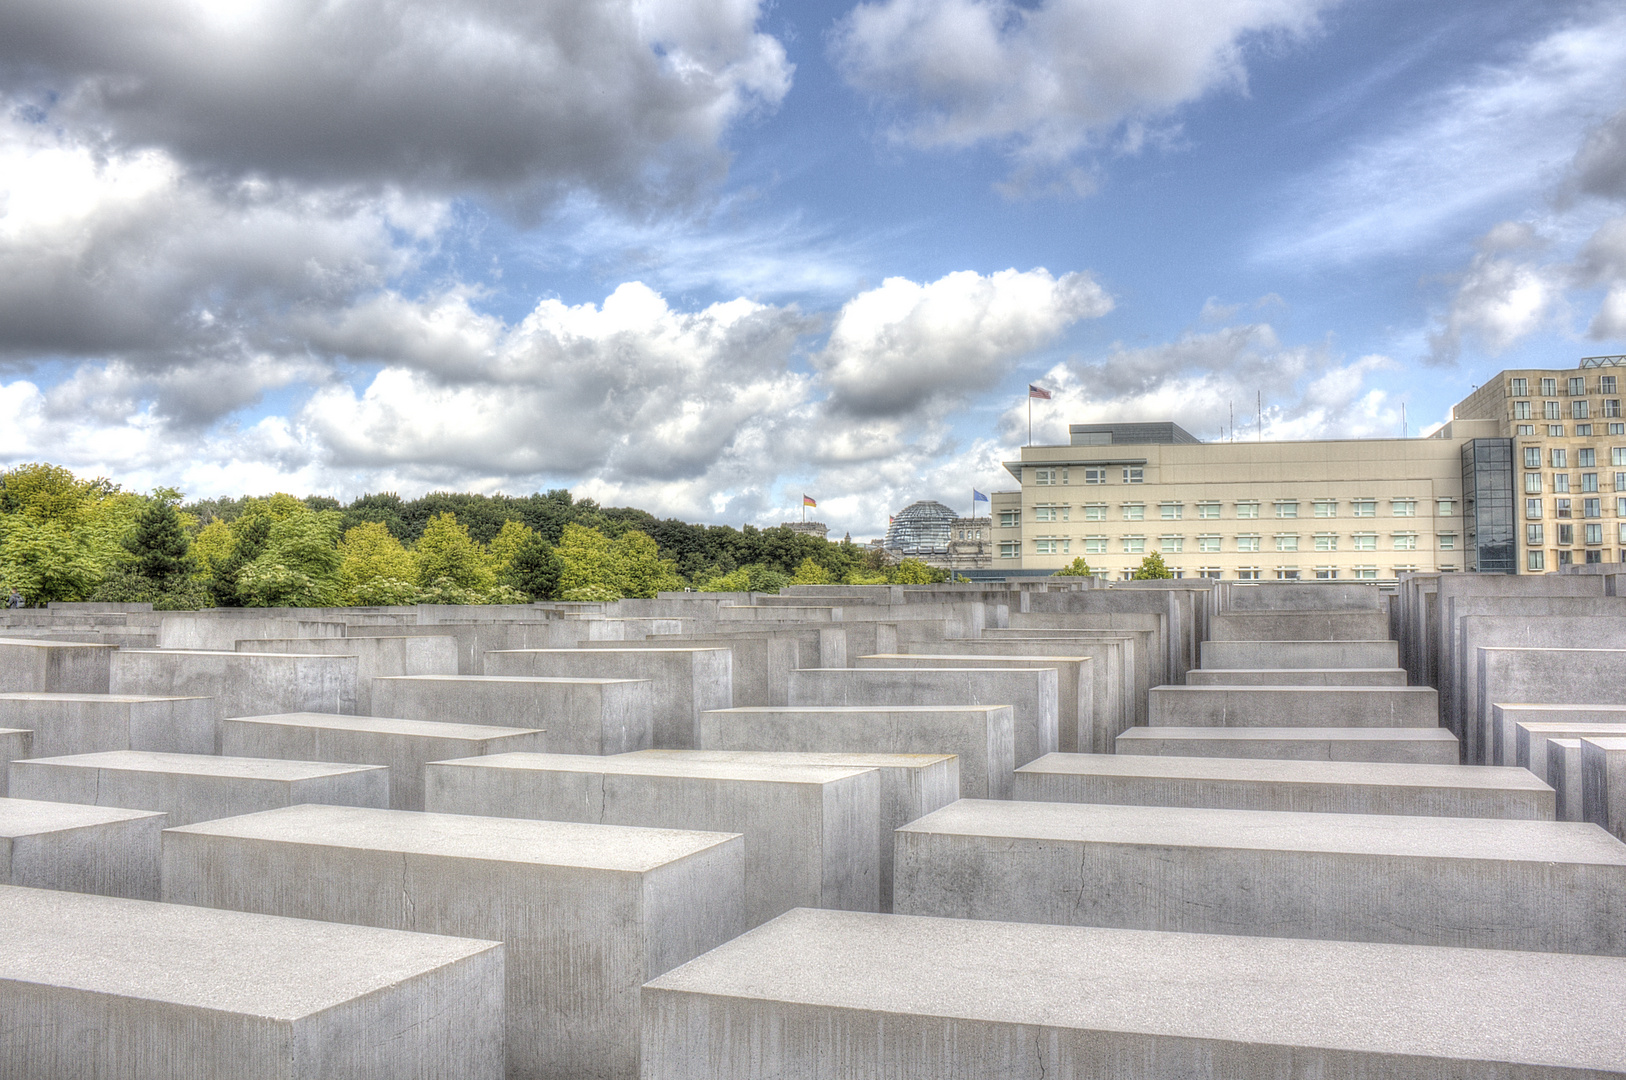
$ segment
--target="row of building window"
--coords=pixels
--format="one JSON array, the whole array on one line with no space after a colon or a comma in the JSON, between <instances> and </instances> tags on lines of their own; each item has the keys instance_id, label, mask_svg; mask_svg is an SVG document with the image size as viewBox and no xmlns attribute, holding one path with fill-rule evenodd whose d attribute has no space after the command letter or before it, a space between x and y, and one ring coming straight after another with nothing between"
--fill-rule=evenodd
<instances>
[{"instance_id":1,"label":"row of building window","mask_svg":"<svg viewBox=\"0 0 1626 1080\"><path fill-rule=\"evenodd\" d=\"M1104 536L1080 537L1034 537L1035 554L1046 555L1072 554L1072 540L1079 539L1085 554L1108 554L1111 538ZM1140 554L1153 550L1168 554L1184 553L1188 537L1166 534L1154 538L1141 535L1125 535L1117 538L1123 554ZM1309 550L1332 552L1340 550L1340 537L1336 532L1311 535ZM1301 534L1278 533L1269 538L1277 552L1301 551ZM1265 537L1257 534L1245 534L1234 537L1236 552L1258 552L1264 550ZM1391 533L1392 550L1418 550L1419 534L1412 532ZM1378 533L1356 533L1351 536L1351 551L1377 551ZM1216 535L1196 536L1195 552L1218 553L1223 551L1223 537ZM1019 557L1020 541L1003 541L1000 546L1000 556L1008 558ZM1436 534L1439 550L1457 549L1457 534ZM1148 548L1148 542L1156 543L1154 548Z\"/></svg>"},{"instance_id":2,"label":"row of building window","mask_svg":"<svg viewBox=\"0 0 1626 1080\"><path fill-rule=\"evenodd\" d=\"M1598 492L1604 489L1600 488L1599 472L1585 472L1578 474L1578 478L1569 473L1556 473L1550 474L1551 491L1556 494L1566 494L1573 491L1586 492ZM1550 475L1537 472L1524 473L1524 489L1526 494L1539 494L1544 491L1543 476ZM1626 472L1619 472L1614 474L1613 490L1619 491L1626 490Z\"/></svg>"},{"instance_id":3,"label":"row of building window","mask_svg":"<svg viewBox=\"0 0 1626 1080\"><path fill-rule=\"evenodd\" d=\"M1509 379L1508 393L1512 398L1530 397L1528 377L1518 377ZM1587 392L1585 376L1572 376L1567 379L1566 393L1571 397L1585 396ZM1539 397L1556 397L1559 393L1559 380L1555 377L1544 377L1539 379ZM1596 393L1604 395L1617 393L1617 377L1613 375L1601 375Z\"/></svg>"},{"instance_id":4,"label":"row of building window","mask_svg":"<svg viewBox=\"0 0 1626 1080\"><path fill-rule=\"evenodd\" d=\"M1583 524L1582 530L1583 543L1588 546L1596 546L1605 543L1605 525L1599 524ZM1547 529L1541 524L1527 524L1525 530L1525 543L1527 547L1539 547L1546 543ZM1558 546L1570 546L1574 544L1575 526L1571 524L1556 524L1551 532ZM1617 526L1617 542L1626 544L1626 523L1622 523Z\"/></svg>"},{"instance_id":5,"label":"row of building window","mask_svg":"<svg viewBox=\"0 0 1626 1080\"><path fill-rule=\"evenodd\" d=\"M1597 519L1603 516L1604 499L1600 498L1581 498L1579 512L1575 513L1574 500L1566 498L1553 499L1553 517L1560 519L1578 517ZM1526 498L1525 503L1525 517L1529 520L1541 520L1544 515L1544 500L1537 498ZM1615 500L1615 517L1626 518L1626 496L1617 496Z\"/></svg>"},{"instance_id":6,"label":"row of building window","mask_svg":"<svg viewBox=\"0 0 1626 1080\"><path fill-rule=\"evenodd\" d=\"M1070 521L1072 506L1067 504L1037 503L1032 508L1033 520L1040 522ZM1186 505L1179 502L1162 502L1156 505L1156 518L1162 520L1183 520L1186 515ZM1271 503L1275 518L1291 519L1300 517L1301 500L1276 500ZM1417 517L1418 500L1410 498L1390 499L1391 515L1395 517ZM1350 517L1376 517L1379 499L1358 499L1350 501ZM1339 500L1310 500L1313 516L1317 518L1338 517ZM1262 502L1240 501L1233 505L1236 519L1258 519L1261 515ZM1109 509L1108 503L1085 503L1080 506L1085 521L1106 521ZM1120 505L1121 520L1147 520L1147 503L1133 502ZM1221 502L1199 502L1195 504L1196 519L1221 519ZM1021 510L1008 510L1000 512L1000 525L1005 528L1020 527ZM1436 499L1436 516L1454 516L1457 502L1452 499Z\"/></svg>"},{"instance_id":7,"label":"row of building window","mask_svg":"<svg viewBox=\"0 0 1626 1080\"><path fill-rule=\"evenodd\" d=\"M1534 572L1545 571L1550 566L1546 551L1531 550L1526 552L1526 570ZM1598 564L1610 561L1606 557L1610 552L1600 549L1589 549L1582 552L1584 564ZM1567 550L1553 551L1552 567L1561 567L1575 564L1574 552ZM1621 550L1620 559L1626 562L1626 550Z\"/></svg>"},{"instance_id":8,"label":"row of building window","mask_svg":"<svg viewBox=\"0 0 1626 1080\"><path fill-rule=\"evenodd\" d=\"M1576 449L1576 466L1583 469L1596 467L1598 453L1596 448L1585 447ZM1540 446L1528 446L1522 448L1525 469L1542 469L1542 455ZM1554 447L1549 450L1550 467L1554 469L1568 469L1568 448ZM1626 467L1626 447L1610 447L1610 465L1617 467Z\"/></svg>"},{"instance_id":9,"label":"row of building window","mask_svg":"<svg viewBox=\"0 0 1626 1080\"><path fill-rule=\"evenodd\" d=\"M1594 437L1594 425L1587 423L1579 423L1574 426L1574 437ZM1608 436L1626 435L1626 422L1611 422L1606 425ZM1546 430L1547 437L1562 438L1567 434L1564 424L1548 424ZM1517 424L1514 432L1519 436L1533 436L1537 434L1535 424Z\"/></svg>"},{"instance_id":10,"label":"row of building window","mask_svg":"<svg viewBox=\"0 0 1626 1080\"><path fill-rule=\"evenodd\" d=\"M1571 401L1568 419L1580 421L1591 419L1591 401L1582 398ZM1542 420L1557 421L1565 418L1561 402L1554 400L1543 401ZM1622 414L1621 399L1603 399L1599 413L1600 418L1620 418ZM1533 413L1533 401L1514 401L1513 406L1513 419L1517 421L1537 419Z\"/></svg>"}]
</instances>

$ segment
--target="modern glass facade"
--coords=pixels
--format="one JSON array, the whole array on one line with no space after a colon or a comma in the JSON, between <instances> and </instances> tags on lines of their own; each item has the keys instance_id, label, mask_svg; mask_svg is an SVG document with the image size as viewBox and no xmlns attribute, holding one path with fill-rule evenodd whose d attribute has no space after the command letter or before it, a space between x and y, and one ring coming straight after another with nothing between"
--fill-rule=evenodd
<instances>
[{"instance_id":1,"label":"modern glass facade","mask_svg":"<svg viewBox=\"0 0 1626 1080\"><path fill-rule=\"evenodd\" d=\"M1506 438L1474 438L1462 445L1462 484L1468 570L1490 573L1517 573L1513 440Z\"/></svg>"}]
</instances>

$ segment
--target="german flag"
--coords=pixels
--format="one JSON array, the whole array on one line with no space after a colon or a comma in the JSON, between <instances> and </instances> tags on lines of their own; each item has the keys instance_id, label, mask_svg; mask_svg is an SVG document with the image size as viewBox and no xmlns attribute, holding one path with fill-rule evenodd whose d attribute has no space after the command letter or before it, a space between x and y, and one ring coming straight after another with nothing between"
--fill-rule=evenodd
<instances>
[{"instance_id":1,"label":"german flag","mask_svg":"<svg viewBox=\"0 0 1626 1080\"><path fill-rule=\"evenodd\" d=\"M803 506L808 507L817 507L817 502L813 498L809 497L804 494L802 501Z\"/></svg>"}]
</instances>

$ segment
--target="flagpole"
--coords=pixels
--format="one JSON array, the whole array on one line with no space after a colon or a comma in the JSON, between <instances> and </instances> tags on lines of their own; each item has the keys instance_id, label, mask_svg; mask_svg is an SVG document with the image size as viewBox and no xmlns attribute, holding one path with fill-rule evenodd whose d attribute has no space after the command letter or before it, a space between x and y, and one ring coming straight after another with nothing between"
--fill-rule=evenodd
<instances>
[{"instance_id":1,"label":"flagpole","mask_svg":"<svg viewBox=\"0 0 1626 1080\"><path fill-rule=\"evenodd\" d=\"M1029 406L1029 441L1028 445L1032 446L1032 393L1030 388L1028 396Z\"/></svg>"}]
</instances>

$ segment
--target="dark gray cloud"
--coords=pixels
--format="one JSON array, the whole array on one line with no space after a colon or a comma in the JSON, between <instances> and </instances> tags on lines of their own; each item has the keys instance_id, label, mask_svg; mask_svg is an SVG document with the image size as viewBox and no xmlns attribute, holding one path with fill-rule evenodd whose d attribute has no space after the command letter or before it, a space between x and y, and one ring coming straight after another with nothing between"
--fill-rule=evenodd
<instances>
[{"instance_id":1,"label":"dark gray cloud","mask_svg":"<svg viewBox=\"0 0 1626 1080\"><path fill-rule=\"evenodd\" d=\"M1622 110L1592 131L1577 153L1573 163L1575 188L1582 193L1613 199L1626 201L1626 110Z\"/></svg>"}]
</instances>

